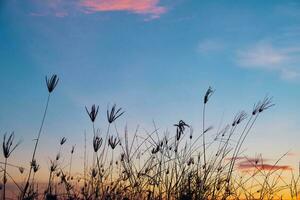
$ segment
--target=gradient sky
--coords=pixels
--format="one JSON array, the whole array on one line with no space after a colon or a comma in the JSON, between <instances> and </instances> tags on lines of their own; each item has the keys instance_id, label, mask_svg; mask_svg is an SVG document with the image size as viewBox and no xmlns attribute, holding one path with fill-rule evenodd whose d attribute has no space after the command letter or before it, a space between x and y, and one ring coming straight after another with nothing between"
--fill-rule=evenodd
<instances>
[{"instance_id":1,"label":"gradient sky","mask_svg":"<svg viewBox=\"0 0 300 200\"><path fill-rule=\"evenodd\" d=\"M291 151L288 157L281 163L295 166L299 161L300 109L300 1L211 1L189 0L23 0L0 0L0 80L1 90L0 133L14 131L23 142L15 154L16 158L28 163L32 149L33 139L37 133L47 95L44 77L55 72L60 76L60 82L51 99L48 115L42 137L39 156L42 166L46 166L48 158L55 155L58 144L59 138L63 136L68 138L66 146L69 150L74 143L82 150L84 130L91 136L91 125L84 109L84 105L99 104L100 114L96 126L105 130L106 124L105 114L107 106L116 103L126 110L124 117L117 122L120 128L127 124L132 130L138 125L148 130L152 130L152 120L155 120L160 129L174 131L173 124L182 119L196 128L201 128L202 97L208 86L213 86L216 91L209 105L208 123L217 125L223 117L225 123L231 120L236 112L242 109L251 111L253 104L267 94L274 97L275 106L264 114L250 135L244 147L249 157L259 153L268 158L276 159L286 152ZM80 154L76 160L81 161Z\"/></svg>"}]
</instances>

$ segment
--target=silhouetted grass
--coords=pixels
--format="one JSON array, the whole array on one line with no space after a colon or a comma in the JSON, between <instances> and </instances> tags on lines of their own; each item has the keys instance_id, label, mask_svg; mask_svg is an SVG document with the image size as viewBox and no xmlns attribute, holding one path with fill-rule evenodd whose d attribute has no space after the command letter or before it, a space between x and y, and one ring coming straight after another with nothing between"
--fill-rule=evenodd
<instances>
[{"instance_id":1,"label":"silhouetted grass","mask_svg":"<svg viewBox=\"0 0 300 200\"><path fill-rule=\"evenodd\" d=\"M168 131L160 133L154 122L154 131L141 134L138 127L135 132L129 134L126 126L122 135L117 127L116 122L124 113L121 108L117 108L115 104L107 111L107 127L104 135L94 126L100 106L92 105L90 111L86 106L86 111L91 121L93 133L93 141L91 147L87 146L85 137L84 170L80 175L72 174L73 156L76 156L75 144L66 156L70 156L69 163L63 163L61 157L64 152L63 146L68 141L66 137L62 137L59 142L59 148L55 158L50 160L48 182L43 191L38 189L38 183L36 175L40 167L35 157L42 130L44 124L51 95L58 83L58 75L53 75L50 79L46 78L48 96L41 125L34 145L34 149L24 183L19 184L14 181L14 177L7 172L7 167L19 168L20 173L24 174L24 168L14 164L8 163L8 158L20 143L14 144L14 133L7 138L5 133L3 143L3 153L5 160L1 162L3 174L2 198L6 198L6 184L8 179L19 188L18 196L13 198L25 200L42 199L82 199L86 200L99 199L118 199L122 200L131 199L165 199L169 200L174 199L186 200L193 199L197 200L216 199L281 199L280 192L287 189L290 191L290 199L299 199L299 177L293 173L290 182L281 177L283 171L276 167L281 158L276 161L270 171L262 167L262 158L258 157L253 163L251 159L245 157L253 166L253 170L244 172L242 177L236 170L236 163L242 156L241 149L246 139L263 112L273 106L272 98L266 97L261 101L257 102L249 115L243 110L234 116L233 121L216 130L214 139L210 142L205 136L212 133L214 127L206 125L206 113L208 109L209 101L214 91L210 86L203 97L202 130L199 134L195 132L190 124L182 120L174 125L176 129L174 133ZM88 167L87 160L87 148L91 148L93 152L93 161Z\"/></svg>"}]
</instances>

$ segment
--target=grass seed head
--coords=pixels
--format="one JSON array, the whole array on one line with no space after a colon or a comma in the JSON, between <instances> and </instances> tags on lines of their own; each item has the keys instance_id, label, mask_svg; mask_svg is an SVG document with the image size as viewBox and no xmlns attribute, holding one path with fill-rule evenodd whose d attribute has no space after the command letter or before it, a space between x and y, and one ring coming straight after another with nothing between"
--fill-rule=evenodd
<instances>
[{"instance_id":1,"label":"grass seed head","mask_svg":"<svg viewBox=\"0 0 300 200\"><path fill-rule=\"evenodd\" d=\"M88 107L85 107L86 111L89 116L91 121L94 122L97 116L99 108L99 106L97 106L97 109L95 105L96 104L93 104L90 111L86 108Z\"/></svg>"},{"instance_id":2,"label":"grass seed head","mask_svg":"<svg viewBox=\"0 0 300 200\"><path fill-rule=\"evenodd\" d=\"M120 108L116 110L116 104L114 104L109 112L109 109L107 109L107 119L109 123L112 123L118 118L125 113L123 112L125 111L121 112L122 108Z\"/></svg>"},{"instance_id":3,"label":"grass seed head","mask_svg":"<svg viewBox=\"0 0 300 200\"><path fill-rule=\"evenodd\" d=\"M206 92L204 98L204 104L206 104L214 92L215 91L211 88L213 87L209 87Z\"/></svg>"},{"instance_id":4,"label":"grass seed head","mask_svg":"<svg viewBox=\"0 0 300 200\"><path fill-rule=\"evenodd\" d=\"M63 137L60 139L60 145L62 146L67 140L67 138Z\"/></svg>"},{"instance_id":5,"label":"grass seed head","mask_svg":"<svg viewBox=\"0 0 300 200\"><path fill-rule=\"evenodd\" d=\"M75 145L73 145L71 149L71 154L73 154L75 149Z\"/></svg>"},{"instance_id":6,"label":"grass seed head","mask_svg":"<svg viewBox=\"0 0 300 200\"><path fill-rule=\"evenodd\" d=\"M116 136L115 139L112 135L108 140L108 145L113 149L117 148L116 147L120 142L120 141Z\"/></svg>"},{"instance_id":7,"label":"grass seed head","mask_svg":"<svg viewBox=\"0 0 300 200\"><path fill-rule=\"evenodd\" d=\"M5 133L3 137L3 141L2 145L3 149L3 154L5 158L8 158L15 149L19 146L20 142L21 141L17 142L14 146L13 144L15 136L14 137L14 132L12 132L7 139L7 134Z\"/></svg>"},{"instance_id":8,"label":"grass seed head","mask_svg":"<svg viewBox=\"0 0 300 200\"><path fill-rule=\"evenodd\" d=\"M53 91L57 85L59 80L58 76L55 74L54 75L53 74L49 80L47 76L46 77L46 83L48 90L49 93L53 92Z\"/></svg>"},{"instance_id":9,"label":"grass seed head","mask_svg":"<svg viewBox=\"0 0 300 200\"><path fill-rule=\"evenodd\" d=\"M98 152L98 151L100 148L102 144L103 139L102 138L98 136L94 136L93 141L93 146L94 152Z\"/></svg>"}]
</instances>

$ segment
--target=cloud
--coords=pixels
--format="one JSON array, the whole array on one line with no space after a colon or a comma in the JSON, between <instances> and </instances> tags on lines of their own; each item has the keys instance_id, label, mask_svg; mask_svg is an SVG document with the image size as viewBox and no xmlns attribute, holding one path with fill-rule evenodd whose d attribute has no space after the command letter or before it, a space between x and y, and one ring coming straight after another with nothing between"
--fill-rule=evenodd
<instances>
[{"instance_id":1,"label":"cloud","mask_svg":"<svg viewBox=\"0 0 300 200\"><path fill-rule=\"evenodd\" d=\"M56 12L55 15L57 17L64 17L68 15L68 13L64 11L60 11L62 12Z\"/></svg>"},{"instance_id":2,"label":"cloud","mask_svg":"<svg viewBox=\"0 0 300 200\"><path fill-rule=\"evenodd\" d=\"M268 164L269 159L265 159L260 157L256 158L248 158L244 157L243 159L238 159L239 161L237 164L238 169L242 171L257 170L273 171L276 170L292 170L292 167L288 165L276 165Z\"/></svg>"},{"instance_id":3,"label":"cloud","mask_svg":"<svg viewBox=\"0 0 300 200\"><path fill-rule=\"evenodd\" d=\"M240 156L236 157L232 157L226 158L224 159L228 161L237 160L242 160L246 158L244 157L240 157L242 156L238 157Z\"/></svg>"},{"instance_id":4,"label":"cloud","mask_svg":"<svg viewBox=\"0 0 300 200\"><path fill-rule=\"evenodd\" d=\"M44 13L31 12L29 15L38 17L45 16L47 15Z\"/></svg>"},{"instance_id":5,"label":"cloud","mask_svg":"<svg viewBox=\"0 0 300 200\"><path fill-rule=\"evenodd\" d=\"M76 0L67 0L69 1L61 0L30 0L32 4L31 12L28 14L35 17L53 16L58 17L65 17L69 15L69 13L73 12L75 10L79 10L75 8L77 3Z\"/></svg>"},{"instance_id":6,"label":"cloud","mask_svg":"<svg viewBox=\"0 0 300 200\"><path fill-rule=\"evenodd\" d=\"M265 164L258 164L256 165L248 163L249 164L240 164L238 165L238 169L243 171L246 170L254 170L256 169L268 171L281 170L287 171L288 170L292 170L292 167L288 165L277 165L273 166L275 165Z\"/></svg>"},{"instance_id":7,"label":"cloud","mask_svg":"<svg viewBox=\"0 0 300 200\"><path fill-rule=\"evenodd\" d=\"M287 152L287 156L292 157L297 157L298 154L294 152L289 152L288 154Z\"/></svg>"},{"instance_id":8,"label":"cloud","mask_svg":"<svg viewBox=\"0 0 300 200\"><path fill-rule=\"evenodd\" d=\"M139 14L147 14L151 16L151 18L159 18L162 14L166 12L166 8L161 6L158 6L159 0L84 0L79 4L91 12L112 11L126 11Z\"/></svg>"},{"instance_id":9,"label":"cloud","mask_svg":"<svg viewBox=\"0 0 300 200\"><path fill-rule=\"evenodd\" d=\"M52 15L58 17L63 17L67 16L71 13L79 12L85 14L89 14L99 12L105 12L124 11L137 14L143 15L148 17L147 20L159 18L163 14L167 11L166 7L158 5L161 0L70 0L66 1L62 0L32 0L36 10L30 13L30 15L35 16L39 16Z\"/></svg>"},{"instance_id":10,"label":"cloud","mask_svg":"<svg viewBox=\"0 0 300 200\"><path fill-rule=\"evenodd\" d=\"M224 46L222 42L214 39L205 39L207 40L200 41L198 45L197 50L200 53L206 53L219 51L224 49Z\"/></svg>"},{"instance_id":11,"label":"cloud","mask_svg":"<svg viewBox=\"0 0 300 200\"><path fill-rule=\"evenodd\" d=\"M299 68L294 67L300 64L299 54L300 52L300 48L294 47L275 47L271 43L258 42L258 43L245 49L237 51L237 63L242 67L253 69L258 69L277 72L283 79L291 80L300 78L300 72Z\"/></svg>"}]
</instances>

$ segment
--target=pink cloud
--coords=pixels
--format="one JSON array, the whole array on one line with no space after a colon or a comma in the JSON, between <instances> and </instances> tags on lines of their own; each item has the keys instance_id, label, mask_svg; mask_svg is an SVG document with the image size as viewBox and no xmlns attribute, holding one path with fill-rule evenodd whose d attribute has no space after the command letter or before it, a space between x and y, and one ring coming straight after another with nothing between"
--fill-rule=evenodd
<instances>
[{"instance_id":1,"label":"pink cloud","mask_svg":"<svg viewBox=\"0 0 300 200\"><path fill-rule=\"evenodd\" d=\"M85 8L89 11L93 12L106 11L126 11L135 13L140 14L149 14L151 19L159 18L162 14L166 12L166 8L162 6L158 6L159 0L83 0L80 5Z\"/></svg>"},{"instance_id":2,"label":"pink cloud","mask_svg":"<svg viewBox=\"0 0 300 200\"><path fill-rule=\"evenodd\" d=\"M125 11L142 15L146 15L145 21L147 21L159 18L162 14L166 13L167 9L163 6L158 5L161 0L67 0L69 1L63 0L32 0L35 6L33 11L29 14L32 16L45 16L50 15L58 17L65 17L72 14L77 12L81 12L85 14L89 14L97 12L106 12L121 11Z\"/></svg>"},{"instance_id":3,"label":"pink cloud","mask_svg":"<svg viewBox=\"0 0 300 200\"><path fill-rule=\"evenodd\" d=\"M242 160L246 158L244 157L233 157L235 158L231 157L226 158L224 159L229 161L236 160Z\"/></svg>"},{"instance_id":4,"label":"pink cloud","mask_svg":"<svg viewBox=\"0 0 300 200\"><path fill-rule=\"evenodd\" d=\"M286 154L288 155L286 156L292 157L296 157L297 155L297 153L291 152L290 152Z\"/></svg>"},{"instance_id":5,"label":"pink cloud","mask_svg":"<svg viewBox=\"0 0 300 200\"><path fill-rule=\"evenodd\" d=\"M57 17L63 17L68 16L68 13L64 11L60 11L62 12L56 12L55 15Z\"/></svg>"},{"instance_id":6,"label":"pink cloud","mask_svg":"<svg viewBox=\"0 0 300 200\"><path fill-rule=\"evenodd\" d=\"M37 17L44 16L51 16L60 17L60 18L68 16L71 11L76 9L76 4L75 0L67 0L69 1L61 0L31 0L33 5L32 12L30 12L30 15L33 16Z\"/></svg>"},{"instance_id":7,"label":"pink cloud","mask_svg":"<svg viewBox=\"0 0 300 200\"><path fill-rule=\"evenodd\" d=\"M31 12L32 13L28 13L32 16L38 16L36 17L46 16L46 14L45 13L41 13Z\"/></svg>"},{"instance_id":8,"label":"pink cloud","mask_svg":"<svg viewBox=\"0 0 300 200\"><path fill-rule=\"evenodd\" d=\"M237 165L238 169L242 171L257 170L273 171L274 170L292 170L292 167L288 165L274 165L266 163L270 159L256 158L245 158L247 157L239 159L241 160Z\"/></svg>"},{"instance_id":9,"label":"pink cloud","mask_svg":"<svg viewBox=\"0 0 300 200\"><path fill-rule=\"evenodd\" d=\"M243 164L239 164L238 167L239 170L249 170L253 169L254 170L256 169L269 171L278 170L292 170L292 167L288 165L277 165L273 166L275 165L265 164L248 164L250 163L246 164L245 163Z\"/></svg>"}]
</instances>

